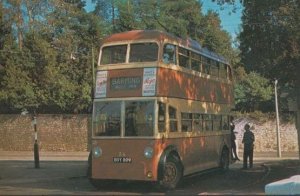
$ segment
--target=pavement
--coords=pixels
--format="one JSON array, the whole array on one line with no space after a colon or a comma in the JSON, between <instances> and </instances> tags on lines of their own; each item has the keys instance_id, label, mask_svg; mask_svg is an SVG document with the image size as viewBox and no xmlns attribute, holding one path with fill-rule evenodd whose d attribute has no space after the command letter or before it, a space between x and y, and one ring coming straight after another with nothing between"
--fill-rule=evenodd
<instances>
[{"instance_id":1,"label":"pavement","mask_svg":"<svg viewBox=\"0 0 300 196\"><path fill-rule=\"evenodd\" d=\"M42 161L87 161L88 159L89 152L50 152L40 151L39 154L39 160ZM271 160L298 159L299 159L299 153L297 152L283 152L281 153L281 157L278 157L277 152L255 152L254 155L254 161L257 160L257 161L264 160L266 161ZM34 160L34 155L33 151L0 151L0 161L3 160L14 160L27 161ZM242 155L243 154L239 153L240 154L239 156L242 161Z\"/></svg>"}]
</instances>

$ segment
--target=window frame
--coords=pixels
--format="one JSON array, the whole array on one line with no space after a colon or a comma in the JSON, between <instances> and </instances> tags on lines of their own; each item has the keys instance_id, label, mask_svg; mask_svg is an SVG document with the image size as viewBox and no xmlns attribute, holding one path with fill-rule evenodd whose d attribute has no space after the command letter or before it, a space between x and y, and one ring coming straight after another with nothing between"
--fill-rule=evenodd
<instances>
[{"instance_id":1,"label":"window frame","mask_svg":"<svg viewBox=\"0 0 300 196\"><path fill-rule=\"evenodd\" d=\"M193 115L192 113L182 112L181 113L181 131L184 132L192 132L193 130ZM184 129L183 128L183 127L185 123L183 122L187 122L189 124L186 130Z\"/></svg>"},{"instance_id":2,"label":"window frame","mask_svg":"<svg viewBox=\"0 0 300 196\"><path fill-rule=\"evenodd\" d=\"M183 47L181 47L179 46L177 50L178 50L178 65L183 68L190 69L191 69L191 60L190 55L191 51L190 50ZM187 63L187 65L180 64L181 60L181 58L185 58ZM186 54L182 53L185 51L186 51Z\"/></svg>"},{"instance_id":3,"label":"window frame","mask_svg":"<svg viewBox=\"0 0 300 196\"><path fill-rule=\"evenodd\" d=\"M172 133L179 132L178 125L178 110L177 108L170 105L168 105L168 110L169 124L168 122L169 126L169 132ZM173 110L174 109L175 118L171 118L170 111L171 108ZM176 129L177 130L172 130L172 128L171 123L175 125Z\"/></svg>"},{"instance_id":4,"label":"window frame","mask_svg":"<svg viewBox=\"0 0 300 196\"><path fill-rule=\"evenodd\" d=\"M108 45L103 46L101 49L100 65L104 65L117 64L123 64L127 62L127 58L128 44L124 43L124 44ZM111 57L112 55L109 56L110 60L109 63L103 63L104 53L104 49L108 48L112 48L121 47L119 46L124 46L126 48L125 51L124 61L120 62L112 62ZM110 52L111 54L111 51Z\"/></svg>"},{"instance_id":5,"label":"window frame","mask_svg":"<svg viewBox=\"0 0 300 196\"><path fill-rule=\"evenodd\" d=\"M129 43L129 50L128 63L135 63L144 62L142 63L147 62L157 62L159 58L159 46L157 42L148 42L144 41L146 42L137 42ZM131 61L133 48L132 46L137 45L142 45L142 44L146 45L147 44L152 44L156 46L157 47L156 50L157 48L155 55L156 53L156 57L155 59L157 60L150 60L152 61L144 60ZM140 59L141 59L141 57L137 57Z\"/></svg>"}]
</instances>

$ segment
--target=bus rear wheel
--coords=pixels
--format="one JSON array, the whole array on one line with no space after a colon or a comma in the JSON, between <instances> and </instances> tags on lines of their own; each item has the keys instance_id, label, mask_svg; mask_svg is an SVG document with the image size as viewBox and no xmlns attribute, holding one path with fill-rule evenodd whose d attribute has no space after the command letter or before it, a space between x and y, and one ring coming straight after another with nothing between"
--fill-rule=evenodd
<instances>
[{"instance_id":1,"label":"bus rear wheel","mask_svg":"<svg viewBox=\"0 0 300 196\"><path fill-rule=\"evenodd\" d=\"M223 171L227 171L229 168L229 150L227 148L223 148L221 155L220 162L220 167Z\"/></svg>"},{"instance_id":2,"label":"bus rear wheel","mask_svg":"<svg viewBox=\"0 0 300 196\"><path fill-rule=\"evenodd\" d=\"M162 178L160 182L160 184L163 188L168 189L174 189L179 183L182 177L183 173L181 164L178 157L173 156L169 156L166 161L163 172Z\"/></svg>"}]
</instances>

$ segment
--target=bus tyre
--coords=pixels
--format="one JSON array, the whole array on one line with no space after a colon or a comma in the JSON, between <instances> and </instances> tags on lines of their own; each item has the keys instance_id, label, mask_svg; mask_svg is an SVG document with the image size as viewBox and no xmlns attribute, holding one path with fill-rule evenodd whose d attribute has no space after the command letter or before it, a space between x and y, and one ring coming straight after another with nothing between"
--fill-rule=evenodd
<instances>
[{"instance_id":1,"label":"bus tyre","mask_svg":"<svg viewBox=\"0 0 300 196\"><path fill-rule=\"evenodd\" d=\"M166 162L164 166L162 178L160 182L160 184L163 188L168 189L168 190L173 189L177 186L181 179L183 174L182 167L179 158L175 156L168 156Z\"/></svg>"},{"instance_id":2,"label":"bus tyre","mask_svg":"<svg viewBox=\"0 0 300 196\"><path fill-rule=\"evenodd\" d=\"M229 168L229 152L227 148L223 148L220 160L220 167L223 171L227 171Z\"/></svg>"}]
</instances>

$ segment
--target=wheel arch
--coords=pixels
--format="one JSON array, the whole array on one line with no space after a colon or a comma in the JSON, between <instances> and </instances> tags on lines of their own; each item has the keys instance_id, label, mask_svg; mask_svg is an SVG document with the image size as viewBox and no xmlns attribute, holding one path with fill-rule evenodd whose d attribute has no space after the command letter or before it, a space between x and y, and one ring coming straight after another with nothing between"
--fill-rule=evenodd
<instances>
[{"instance_id":1,"label":"wheel arch","mask_svg":"<svg viewBox=\"0 0 300 196\"><path fill-rule=\"evenodd\" d=\"M163 152L160 157L158 164L158 180L160 180L162 178L164 170L164 167L168 156L172 156L178 159L178 160L181 164L180 163L182 171L184 170L184 169L181 159L180 155L179 155L177 147L173 145L171 145L167 147Z\"/></svg>"}]
</instances>

